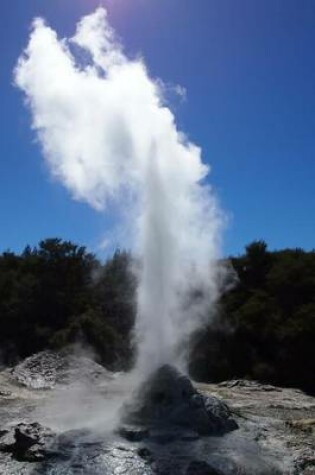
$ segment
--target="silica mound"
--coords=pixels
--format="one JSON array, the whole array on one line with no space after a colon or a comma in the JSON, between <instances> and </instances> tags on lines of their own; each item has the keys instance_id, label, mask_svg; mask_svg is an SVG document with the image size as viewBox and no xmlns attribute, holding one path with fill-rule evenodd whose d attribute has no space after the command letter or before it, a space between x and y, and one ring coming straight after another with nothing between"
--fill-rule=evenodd
<instances>
[{"instance_id":1,"label":"silica mound","mask_svg":"<svg viewBox=\"0 0 315 475\"><path fill-rule=\"evenodd\" d=\"M128 438L132 438L134 434L141 435L146 438L163 434L163 438L167 438L167 434L176 433L183 438L187 437L215 435L220 435L238 428L237 424L232 417L228 406L215 397L205 397L196 390L187 376L182 374L172 366L166 365L160 368L143 383L135 395L132 401L124 407L122 418L123 424L120 430L121 434Z\"/></svg>"},{"instance_id":2,"label":"silica mound","mask_svg":"<svg viewBox=\"0 0 315 475\"><path fill-rule=\"evenodd\" d=\"M66 351L56 352L47 350L35 354L27 358L15 366L11 371L11 377L20 384L31 389L53 389L58 384L65 384L67 385L77 383L97 384L99 380L110 380L112 376L110 372L95 362L88 358L83 356L74 354L70 351Z\"/></svg>"}]
</instances>

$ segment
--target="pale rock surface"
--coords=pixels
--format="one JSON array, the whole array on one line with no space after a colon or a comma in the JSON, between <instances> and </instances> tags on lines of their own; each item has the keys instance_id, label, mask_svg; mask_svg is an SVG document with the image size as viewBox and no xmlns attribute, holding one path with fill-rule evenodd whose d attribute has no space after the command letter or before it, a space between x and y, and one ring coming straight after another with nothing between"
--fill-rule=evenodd
<instances>
[{"instance_id":1,"label":"pale rock surface","mask_svg":"<svg viewBox=\"0 0 315 475\"><path fill-rule=\"evenodd\" d=\"M166 396L173 397L173 403L169 404L162 394L158 398L166 404L158 409L144 397L133 414L135 424L140 432L134 438L122 437L105 423L94 429L92 425L86 428L86 423L93 419L102 421L103 411L111 414L113 401L130 399L132 386L126 383L125 376L111 374L88 358L66 356L67 364L59 364L65 356L47 357L47 352L35 356L23 365L0 372L0 475L117 475L121 474L140 475L315 475L315 445L314 441L315 413L315 399L298 390L281 388L240 380L218 384L191 384L187 378L178 375L177 385L159 382L153 376L153 384L146 385L143 395L147 392L152 396L166 385ZM196 400L199 407L226 420L236 420L238 429L203 435L196 421L189 421L190 402ZM26 374L25 381L36 380L37 367L41 380L49 381L49 388L35 389L33 384L26 384L15 375ZM64 407L68 404L74 412L77 424L76 429L64 425ZM23 453L19 460L9 448L21 442L21 438L31 444ZM168 426L165 432L165 424L155 424L162 415L162 419L169 416L174 426L175 438ZM87 418L80 419L87 403ZM76 397L84 387L84 400ZM47 410L52 424L47 422ZM57 399L58 403L55 407L51 402ZM184 389L188 392L183 398ZM96 396L99 405L95 406ZM179 420L186 422L178 425Z\"/></svg>"}]
</instances>

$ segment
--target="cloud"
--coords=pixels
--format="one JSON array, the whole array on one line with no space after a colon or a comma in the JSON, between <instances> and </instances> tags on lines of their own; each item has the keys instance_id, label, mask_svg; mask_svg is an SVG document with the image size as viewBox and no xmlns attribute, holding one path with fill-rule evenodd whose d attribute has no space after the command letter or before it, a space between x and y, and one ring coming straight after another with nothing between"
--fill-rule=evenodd
<instances>
[{"instance_id":1,"label":"cloud","mask_svg":"<svg viewBox=\"0 0 315 475\"><path fill-rule=\"evenodd\" d=\"M187 92L186 88L180 85L175 85L174 88L175 93L179 96L182 101L185 101L187 98Z\"/></svg>"}]
</instances>

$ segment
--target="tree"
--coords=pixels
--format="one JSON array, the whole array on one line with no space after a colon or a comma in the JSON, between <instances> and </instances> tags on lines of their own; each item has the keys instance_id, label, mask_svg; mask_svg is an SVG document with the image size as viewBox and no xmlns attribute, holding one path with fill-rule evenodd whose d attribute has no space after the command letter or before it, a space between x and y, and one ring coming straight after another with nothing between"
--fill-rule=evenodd
<instances>
[{"instance_id":1,"label":"tree","mask_svg":"<svg viewBox=\"0 0 315 475\"><path fill-rule=\"evenodd\" d=\"M222 297L220 305L220 329L209 326L192 354L191 367L196 370L194 358L198 358L198 374L209 380L218 380L228 377L250 377L277 384L300 387L315 394L315 352L314 348L315 334L315 252L306 252L300 249L288 249L272 252L268 251L265 241L255 241L246 247L243 255L231 259L239 278L238 284Z\"/></svg>"},{"instance_id":2,"label":"tree","mask_svg":"<svg viewBox=\"0 0 315 475\"><path fill-rule=\"evenodd\" d=\"M61 348L79 340L94 347L102 362L114 369L126 368L131 365L133 350L132 343L132 331L135 315L134 303L135 281L130 269L131 259L129 253L117 251L105 264L101 264L85 247L79 246L69 241L54 238L42 241L34 248L27 246L20 256L10 252L3 253L0 257L0 345L5 358L9 360L14 352L17 357L23 357L46 348Z\"/></svg>"}]
</instances>

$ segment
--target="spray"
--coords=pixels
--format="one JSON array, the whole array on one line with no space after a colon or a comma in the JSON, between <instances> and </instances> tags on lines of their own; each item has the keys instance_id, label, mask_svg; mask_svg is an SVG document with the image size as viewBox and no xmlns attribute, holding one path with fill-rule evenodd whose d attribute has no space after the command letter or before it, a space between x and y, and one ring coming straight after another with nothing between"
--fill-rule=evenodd
<instances>
[{"instance_id":1,"label":"spray","mask_svg":"<svg viewBox=\"0 0 315 475\"><path fill-rule=\"evenodd\" d=\"M208 319L218 297L218 262L222 221L222 214L210 187L206 181L209 169L202 161L200 148L193 144L177 128L174 115L164 99L162 82L151 78L142 59L129 59L125 53L109 23L106 10L99 7L95 12L81 19L72 38L60 40L55 31L41 19L35 19L28 45L15 68L15 84L23 91L32 116L32 125L43 151L43 155L53 176L67 188L74 199L84 201L103 213L112 205L119 209L134 251L139 260L137 297L138 311L135 333L138 345L137 368L145 374L165 363L182 364L184 347L190 334Z\"/></svg>"}]
</instances>

